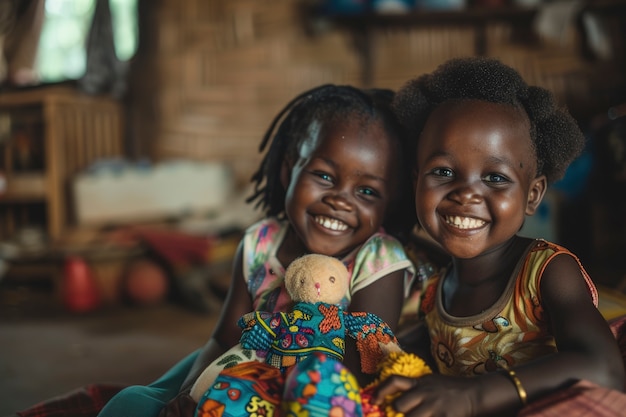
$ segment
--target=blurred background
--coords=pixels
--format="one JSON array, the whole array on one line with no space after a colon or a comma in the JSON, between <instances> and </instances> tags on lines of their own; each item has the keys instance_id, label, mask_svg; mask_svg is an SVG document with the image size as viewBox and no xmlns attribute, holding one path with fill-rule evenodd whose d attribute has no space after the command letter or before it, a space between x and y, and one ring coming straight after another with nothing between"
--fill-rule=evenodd
<instances>
[{"instance_id":1,"label":"blurred background","mask_svg":"<svg viewBox=\"0 0 626 417\"><path fill-rule=\"evenodd\" d=\"M476 55L494 56L517 69L528 83L548 88L577 120L589 140L586 151L550 191L537 214L527 220L522 233L554 241L573 249L616 307L605 306L607 316L621 314L626 277L626 0L4 0L0 1L0 341L0 416L80 385L104 379L127 383L147 383L207 338L229 281L230 259L243 229L260 216L245 200L250 194L249 180L261 159L257 146L274 116L298 93L324 83L396 88L452 57Z\"/></svg>"}]
</instances>

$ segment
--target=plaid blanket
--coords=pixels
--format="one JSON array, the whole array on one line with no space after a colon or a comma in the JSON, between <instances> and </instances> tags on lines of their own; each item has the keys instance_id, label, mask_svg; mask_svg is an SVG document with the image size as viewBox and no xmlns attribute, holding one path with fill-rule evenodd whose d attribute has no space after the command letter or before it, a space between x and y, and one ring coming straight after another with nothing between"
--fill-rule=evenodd
<instances>
[{"instance_id":1,"label":"plaid blanket","mask_svg":"<svg viewBox=\"0 0 626 417\"><path fill-rule=\"evenodd\" d=\"M581 381L569 388L555 393L532 403L525 407L518 415L519 417L622 417L626 408L626 393L597 386L587 381Z\"/></svg>"},{"instance_id":2,"label":"plaid blanket","mask_svg":"<svg viewBox=\"0 0 626 417\"><path fill-rule=\"evenodd\" d=\"M96 417L99 412L112 397L124 387L123 385L91 384L72 391L60 396L44 401L33 406L26 410L15 412L18 417Z\"/></svg>"}]
</instances>

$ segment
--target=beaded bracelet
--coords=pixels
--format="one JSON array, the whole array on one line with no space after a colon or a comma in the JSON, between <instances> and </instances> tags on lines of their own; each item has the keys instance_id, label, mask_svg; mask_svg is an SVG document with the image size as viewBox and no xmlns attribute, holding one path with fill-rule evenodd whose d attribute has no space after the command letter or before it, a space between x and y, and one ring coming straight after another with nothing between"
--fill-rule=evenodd
<instances>
[{"instance_id":1,"label":"beaded bracelet","mask_svg":"<svg viewBox=\"0 0 626 417\"><path fill-rule=\"evenodd\" d=\"M517 391L520 400L523 406L527 404L527 393L522 384L520 380L516 374L513 370L509 369L507 372L509 377L513 383Z\"/></svg>"}]
</instances>

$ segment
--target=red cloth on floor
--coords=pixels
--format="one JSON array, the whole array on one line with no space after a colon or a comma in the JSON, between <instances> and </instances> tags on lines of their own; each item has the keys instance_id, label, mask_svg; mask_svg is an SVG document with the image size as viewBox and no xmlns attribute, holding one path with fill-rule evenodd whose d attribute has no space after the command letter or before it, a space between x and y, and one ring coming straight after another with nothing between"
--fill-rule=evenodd
<instances>
[{"instance_id":1,"label":"red cloth on floor","mask_svg":"<svg viewBox=\"0 0 626 417\"><path fill-rule=\"evenodd\" d=\"M210 249L215 239L211 236L204 236L192 235L182 232L171 230L166 230L143 228L134 228L133 232L135 236L153 250L175 268L180 267L185 267L191 264L203 264L207 263L209 259Z\"/></svg>"},{"instance_id":2,"label":"red cloth on floor","mask_svg":"<svg viewBox=\"0 0 626 417\"><path fill-rule=\"evenodd\" d=\"M109 400L122 389L126 386L125 385L103 384L90 384L67 393L61 396L55 397L37 404L26 410L15 412L18 417L95 417Z\"/></svg>"}]
</instances>

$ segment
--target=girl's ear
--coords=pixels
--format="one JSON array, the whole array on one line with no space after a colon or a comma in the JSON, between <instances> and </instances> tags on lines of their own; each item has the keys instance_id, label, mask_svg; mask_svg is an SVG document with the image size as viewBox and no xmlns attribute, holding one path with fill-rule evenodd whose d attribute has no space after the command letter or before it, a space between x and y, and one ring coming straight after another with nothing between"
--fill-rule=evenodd
<instances>
[{"instance_id":1,"label":"girl's ear","mask_svg":"<svg viewBox=\"0 0 626 417\"><path fill-rule=\"evenodd\" d=\"M526 215L534 215L538 206L541 202L544 196L547 189L547 179L545 175L542 175L532 180L530 191L529 191L527 204L525 212Z\"/></svg>"},{"instance_id":2,"label":"girl's ear","mask_svg":"<svg viewBox=\"0 0 626 417\"><path fill-rule=\"evenodd\" d=\"M292 164L289 158L284 158L282 164L281 162L281 166L280 177L281 183L284 189L287 190L290 182L290 180L292 169Z\"/></svg>"}]
</instances>

